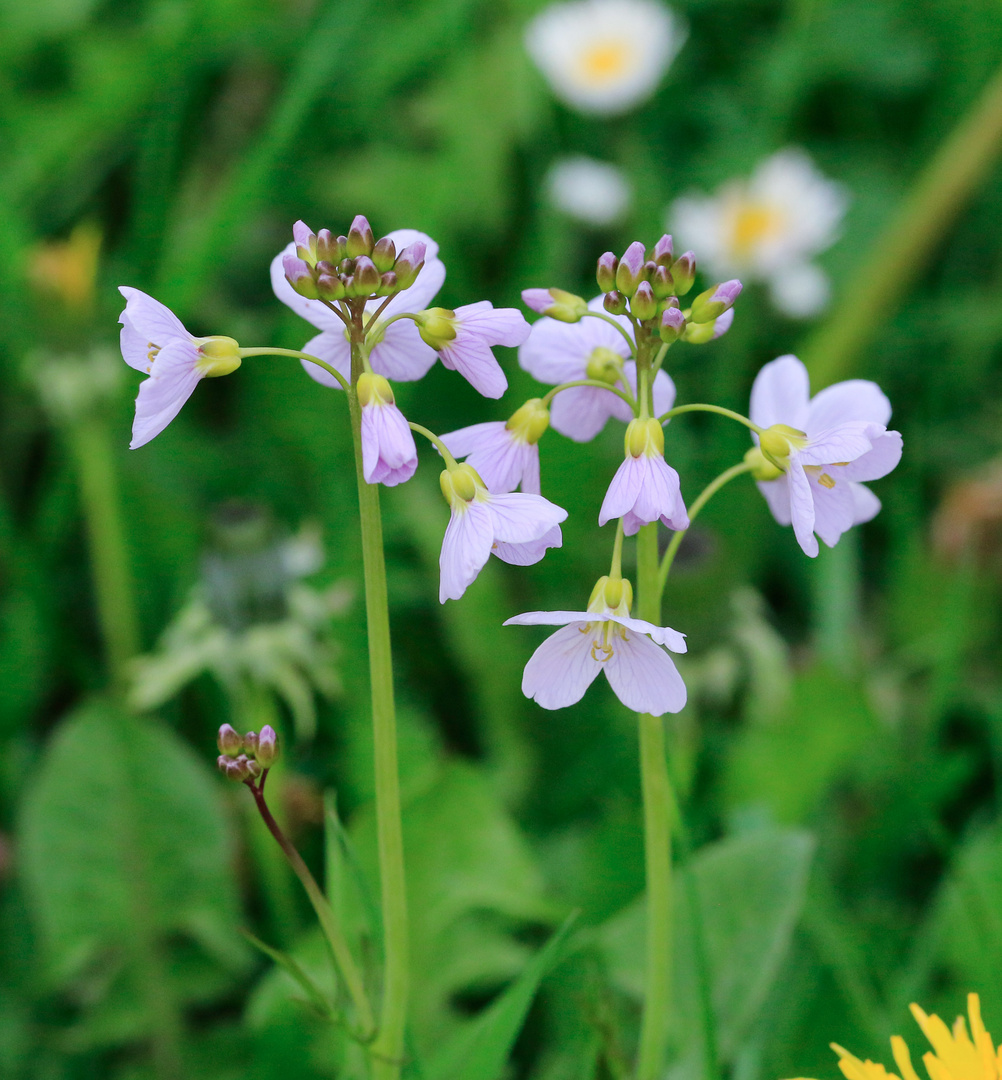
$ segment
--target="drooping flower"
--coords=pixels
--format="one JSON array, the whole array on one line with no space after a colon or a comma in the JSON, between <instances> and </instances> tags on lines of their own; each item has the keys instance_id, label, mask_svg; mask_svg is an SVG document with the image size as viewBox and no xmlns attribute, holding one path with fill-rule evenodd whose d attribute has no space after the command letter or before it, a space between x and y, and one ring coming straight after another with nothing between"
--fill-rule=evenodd
<instances>
[{"instance_id":1,"label":"drooping flower","mask_svg":"<svg viewBox=\"0 0 1002 1080\"><path fill-rule=\"evenodd\" d=\"M930 1080L999 1080L1002 1075L1002 1046L997 1047L982 1020L979 995L968 993L968 1018L958 1016L951 1030L937 1014L928 1015L916 1004L910 1004L911 1012L933 1049L922 1056ZM890 1040L893 1056L901 1076L890 1072L881 1064L868 1060L861 1060L836 1043L829 1044L839 1057L838 1065L846 1080L919 1080L907 1044L899 1035L893 1035ZM965 1020L969 1019L970 1031Z\"/></svg>"},{"instance_id":2,"label":"drooping flower","mask_svg":"<svg viewBox=\"0 0 1002 1080\"><path fill-rule=\"evenodd\" d=\"M526 43L529 54L560 100L583 113L611 115L628 111L652 95L688 35L681 21L665 5L654 0L567 0L549 5L527 26Z\"/></svg>"},{"instance_id":3,"label":"drooping flower","mask_svg":"<svg viewBox=\"0 0 1002 1080\"><path fill-rule=\"evenodd\" d=\"M497 494L514 492L520 485L524 493L541 494L538 441L549 425L549 412L538 397L525 402L507 421L491 421L462 428L440 437L455 458L467 458L467 463L480 475L490 492Z\"/></svg>"},{"instance_id":4,"label":"drooping flower","mask_svg":"<svg viewBox=\"0 0 1002 1080\"><path fill-rule=\"evenodd\" d=\"M686 687L670 656L660 645L679 653L686 653L685 636L672 629L629 617L633 590L626 579L602 577L596 585L586 611L529 612L509 619L503 625L555 625L562 626L537 648L524 669L522 692L548 710L561 708L577 703L602 670L620 701L631 710L656 715L679 712L686 704Z\"/></svg>"},{"instance_id":5,"label":"drooping flower","mask_svg":"<svg viewBox=\"0 0 1002 1080\"><path fill-rule=\"evenodd\" d=\"M549 201L561 212L589 226L604 227L621 220L628 211L632 197L632 186L621 169L614 165L583 156L576 156L557 160L550 168L544 182Z\"/></svg>"},{"instance_id":6,"label":"drooping flower","mask_svg":"<svg viewBox=\"0 0 1002 1080\"><path fill-rule=\"evenodd\" d=\"M415 324L405 318L386 325L387 320L394 315L424 310L440 289L446 276L445 266L438 257L438 244L425 234L413 229L399 229L386 235L402 258L410 250L414 264L424 262L414 282L391 298L368 336L369 361L373 371L393 381L412 381L422 378L435 363L436 354L422 339ZM322 332L307 342L302 351L318 357L338 370L346 379L350 379L350 347L344 323L318 299L305 298L295 290L287 278L287 262L295 269L298 243L294 240L272 260L270 271L273 289L277 298ZM303 367L311 377L325 386L339 388L340 384L328 372L304 360ZM366 319L370 318L384 301L376 298L366 305Z\"/></svg>"},{"instance_id":7,"label":"drooping flower","mask_svg":"<svg viewBox=\"0 0 1002 1080\"><path fill-rule=\"evenodd\" d=\"M807 154L796 148L787 148L762 161L747 180L734 180L722 185L714 195L690 194L677 199L668 210L668 220L681 241L699 251L701 259L713 275L723 277L734 275L767 282L774 305L790 317L805 318L816 314L828 304L830 286L826 274L810 260L834 243L849 202L846 190L817 171Z\"/></svg>"},{"instance_id":8,"label":"drooping flower","mask_svg":"<svg viewBox=\"0 0 1002 1080\"><path fill-rule=\"evenodd\" d=\"M240 366L239 345L233 338L218 336L197 338L190 334L179 320L167 307L137 289L121 285L119 290L126 300L126 307L119 318L122 328L120 339L123 358L131 367L150 375L140 386L130 448L138 448L157 436L177 415L201 379L229 374Z\"/></svg>"},{"instance_id":9,"label":"drooping flower","mask_svg":"<svg viewBox=\"0 0 1002 1080\"><path fill-rule=\"evenodd\" d=\"M872 519L880 509L880 500L860 482L879 479L896 468L902 453L902 435L885 427L891 416L890 402L874 382L852 379L832 385L810 398L808 370L795 356L787 355L765 365L756 378L751 393L750 419L766 431L746 457L755 467L753 473L775 519L782 525L792 525L801 548L812 558L819 552L816 534L831 547L848 528Z\"/></svg>"},{"instance_id":10,"label":"drooping flower","mask_svg":"<svg viewBox=\"0 0 1002 1080\"><path fill-rule=\"evenodd\" d=\"M513 347L523 344L531 329L518 308L494 308L490 301L479 301L453 310L433 308L420 313L417 324L421 339L436 351L445 367L459 372L477 390L486 397L500 398L507 389L507 380L490 347L497 345Z\"/></svg>"},{"instance_id":11,"label":"drooping flower","mask_svg":"<svg viewBox=\"0 0 1002 1080\"><path fill-rule=\"evenodd\" d=\"M528 338L519 350L519 364L541 382L554 385L587 378L602 381L622 389L624 385L636 395L636 363L630 357L630 346L619 331L603 319L587 317L572 325L545 316L533 323ZM631 407L617 395L597 387L572 387L556 395L551 406L551 424L556 431L578 442L588 442L601 431L611 416L628 423L634 416ZM658 416L672 408L675 398L675 385L667 374L659 370L653 382L654 411ZM609 316L615 319L632 338L632 327L625 316ZM591 311L603 311L603 295L588 302Z\"/></svg>"},{"instance_id":12,"label":"drooping flower","mask_svg":"<svg viewBox=\"0 0 1002 1080\"><path fill-rule=\"evenodd\" d=\"M549 547L559 547L562 542L559 524L567 518L567 512L539 495L528 493L495 494L489 491L476 471L467 463L443 470L440 480L443 494L450 506L451 516L444 536L440 560L440 602L461 597L486 563L491 553L509 563L527 565L539 561Z\"/></svg>"},{"instance_id":13,"label":"drooping flower","mask_svg":"<svg viewBox=\"0 0 1002 1080\"><path fill-rule=\"evenodd\" d=\"M625 458L610 484L600 511L599 524L604 525L611 519L622 518L625 536L634 535L642 526L659 520L672 530L688 529L689 520L681 494L678 474L664 460L664 434L660 423L655 419L630 421L625 438Z\"/></svg>"},{"instance_id":14,"label":"drooping flower","mask_svg":"<svg viewBox=\"0 0 1002 1080\"><path fill-rule=\"evenodd\" d=\"M363 372L358 379L357 392L361 410L361 437L364 479L369 483L382 483L387 486L394 486L410 479L416 470L418 459L412 432L404 416L396 405L392 390L387 380L380 375Z\"/></svg>"}]
</instances>

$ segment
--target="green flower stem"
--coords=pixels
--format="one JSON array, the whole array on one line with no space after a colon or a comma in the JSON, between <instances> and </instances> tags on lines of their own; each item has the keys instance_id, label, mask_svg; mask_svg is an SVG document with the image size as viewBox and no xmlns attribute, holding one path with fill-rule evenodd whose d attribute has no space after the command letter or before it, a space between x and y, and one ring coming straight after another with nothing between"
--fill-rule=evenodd
<instances>
[{"instance_id":1,"label":"green flower stem","mask_svg":"<svg viewBox=\"0 0 1002 1080\"><path fill-rule=\"evenodd\" d=\"M598 318L606 322L616 328L619 333L623 336L630 348L631 356L636 355L636 346L634 340L620 323L614 318L604 312L588 311L581 317L589 317Z\"/></svg>"},{"instance_id":2,"label":"green flower stem","mask_svg":"<svg viewBox=\"0 0 1002 1080\"><path fill-rule=\"evenodd\" d=\"M361 439L361 408L353 388L348 391L355 455L364 572L373 720L377 833L384 949L384 980L379 1033L372 1048L373 1080L398 1080L403 1060L409 988L409 931L405 874L388 601L378 486L364 481ZM360 312L352 334L352 381L354 385L363 370Z\"/></svg>"},{"instance_id":3,"label":"green flower stem","mask_svg":"<svg viewBox=\"0 0 1002 1080\"><path fill-rule=\"evenodd\" d=\"M658 418L662 424L675 417L687 413L697 411L716 413L733 419L759 434L764 430L742 414L723 407L709 404L694 403L689 405L678 406L668 411Z\"/></svg>"},{"instance_id":4,"label":"green flower stem","mask_svg":"<svg viewBox=\"0 0 1002 1080\"><path fill-rule=\"evenodd\" d=\"M726 470L713 480L700 494L688 509L690 525L713 495L734 478L750 471L753 466L743 461ZM660 603L676 553L687 530L679 530L672 535L660 567L657 594Z\"/></svg>"},{"instance_id":5,"label":"green flower stem","mask_svg":"<svg viewBox=\"0 0 1002 1080\"><path fill-rule=\"evenodd\" d=\"M333 367L317 357L295 350L267 347L257 347L255 348L242 348L238 350L241 358L270 355L290 357L306 361L322 368L334 377L345 391L349 389L349 382Z\"/></svg>"},{"instance_id":6,"label":"green flower stem","mask_svg":"<svg viewBox=\"0 0 1002 1080\"><path fill-rule=\"evenodd\" d=\"M623 519L619 518L617 524L614 545L609 576L617 579L622 577L622 551L624 535Z\"/></svg>"},{"instance_id":7,"label":"green flower stem","mask_svg":"<svg viewBox=\"0 0 1002 1080\"><path fill-rule=\"evenodd\" d=\"M449 468L455 468L457 463L454 457L440 438L424 426L412 422L408 422L411 429L425 437L430 442L434 445L441 455Z\"/></svg>"},{"instance_id":8,"label":"green flower stem","mask_svg":"<svg viewBox=\"0 0 1002 1080\"><path fill-rule=\"evenodd\" d=\"M261 788L249 781L244 782L251 791L261 818L281 848L293 870L305 889L333 953L338 970L355 1007L361 1038L368 1040L375 1035L375 1021L362 979L338 920L318 884L296 849L288 839L270 811Z\"/></svg>"},{"instance_id":9,"label":"green flower stem","mask_svg":"<svg viewBox=\"0 0 1002 1080\"><path fill-rule=\"evenodd\" d=\"M118 691L124 690L128 663L140 650L140 633L122 519L118 470L108 428L102 417L90 416L73 423L66 432L76 468L88 536L98 617L112 683Z\"/></svg>"},{"instance_id":10,"label":"green flower stem","mask_svg":"<svg viewBox=\"0 0 1002 1080\"><path fill-rule=\"evenodd\" d=\"M923 272L954 219L986 177L1002 151L1002 67L990 79L979 96L919 175L885 230L874 241L868 258L852 276L852 284L820 329L809 340L800 353L811 374L812 383L819 387L850 375L857 357L876 338L910 287Z\"/></svg>"},{"instance_id":11,"label":"green flower stem","mask_svg":"<svg viewBox=\"0 0 1002 1080\"><path fill-rule=\"evenodd\" d=\"M592 379L567 381L553 388L542 398L543 405L548 407L555 395L567 389L577 387L588 386L607 390L617 395L633 409L635 408L635 402L632 395L618 389L613 385L600 380Z\"/></svg>"}]
</instances>

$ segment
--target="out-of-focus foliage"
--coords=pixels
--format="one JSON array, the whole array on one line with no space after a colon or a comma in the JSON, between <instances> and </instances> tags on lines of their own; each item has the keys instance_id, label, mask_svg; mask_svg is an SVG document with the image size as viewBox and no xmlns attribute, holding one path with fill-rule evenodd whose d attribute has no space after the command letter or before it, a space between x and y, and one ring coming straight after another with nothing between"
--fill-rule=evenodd
<instances>
[{"instance_id":1,"label":"out-of-focus foliage","mask_svg":"<svg viewBox=\"0 0 1002 1080\"><path fill-rule=\"evenodd\" d=\"M268 960L252 961L239 927L292 954L326 987L332 978L306 906L242 797L212 773L214 730L239 700L207 674L194 678L152 717L130 718L100 700L107 687L79 481L84 458L118 480L143 648L150 652L199 584L213 511L233 498L261 507L287 530L318 521L328 555L309 587L353 599L322 628L330 683L304 675L315 737L267 687L242 699L249 726L276 721L288 746L275 803L307 859L349 910L363 965L378 965L367 666L350 438L343 401L279 358L247 360L234 377L205 381L168 431L138 452L127 452L133 375L96 411L52 418L37 390L44 364L115 345L120 282L155 292L194 331L298 349L312 331L272 297L266 269L298 218L339 232L361 211L379 232L415 226L437 239L449 274L439 302L516 304L521 287L557 285L591 294L597 254L660 235L668 202L692 188L709 191L785 145L798 145L853 195L842 239L820 259L840 300L854 294L861 266L920 171L979 95L1002 56L1002 20L996 0L683 0L690 37L653 99L623 119L587 120L555 103L521 47L537 0L410 0L394 5L303 0L43 0L0 7L0 884L0 1075L11 1080L209 1080L349 1077L358 1055ZM874 341L842 374L876 378L892 400L906 458L876 489L885 505L877 520L809 562L748 482L736 481L714 500L682 547L666 596L666 622L688 633L690 706L667 724L679 800L675 1076L836 1076L829 1039L876 1058L913 998L952 1018L969 988L981 992L988 1029L1002 1029L999 802L1002 726L998 457L1002 454L1002 189L997 168L960 210ZM535 978L543 981L512 1052L508 1076L555 1080L618 1076L636 1037L643 866L635 722L599 683L575 709L545 714L519 695L521 668L541 634L499 625L516 611L580 606L609 557L595 517L623 444L613 426L583 449L549 432L542 443L543 493L571 508L563 547L529 569L490 564L461 602L436 604L438 546L447 515L430 452L412 483L383 492L414 922L413 1058L443 1080L468 1051L494 1076ZM746 288L727 337L669 357L681 401L711 400L741 410L759 366L804 344L810 329L773 313L759 287ZM634 190L633 210L620 226L592 232L550 206L544 182L554 159L580 153L619 165ZM502 403L487 402L442 367L395 391L404 413L438 431L509 415L535 388L510 353L500 356L513 388ZM715 417L679 417L667 432L687 500L747 449L746 432ZM347 829L324 847L324 793L334 792ZM580 916L558 955L539 951L572 909Z\"/></svg>"}]
</instances>

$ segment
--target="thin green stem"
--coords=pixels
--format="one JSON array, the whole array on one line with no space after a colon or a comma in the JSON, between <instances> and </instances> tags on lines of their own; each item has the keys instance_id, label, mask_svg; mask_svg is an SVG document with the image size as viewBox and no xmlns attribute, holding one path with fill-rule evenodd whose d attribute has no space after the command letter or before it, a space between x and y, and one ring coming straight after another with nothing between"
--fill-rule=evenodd
<instances>
[{"instance_id":1,"label":"thin green stem","mask_svg":"<svg viewBox=\"0 0 1002 1080\"><path fill-rule=\"evenodd\" d=\"M617 522L610 572L610 578L621 578L622 574L622 552L624 533L623 521L621 517Z\"/></svg>"},{"instance_id":2,"label":"thin green stem","mask_svg":"<svg viewBox=\"0 0 1002 1080\"><path fill-rule=\"evenodd\" d=\"M664 423L676 416L695 411L701 411L714 413L728 417L740 423L759 434L764 430L754 423L750 419L739 413L723 407L709 404L695 403L673 408L659 417L660 422Z\"/></svg>"},{"instance_id":3,"label":"thin green stem","mask_svg":"<svg viewBox=\"0 0 1002 1080\"><path fill-rule=\"evenodd\" d=\"M363 329L363 335L367 336L370 330L393 298L398 294L394 293L386 297L382 304L375 310L369 319L365 323Z\"/></svg>"},{"instance_id":4,"label":"thin green stem","mask_svg":"<svg viewBox=\"0 0 1002 1080\"><path fill-rule=\"evenodd\" d=\"M408 422L411 429L423 436L434 445L441 455L449 468L455 468L457 464L456 460L439 436L436 435L424 426L412 422Z\"/></svg>"},{"instance_id":5,"label":"thin green stem","mask_svg":"<svg viewBox=\"0 0 1002 1080\"><path fill-rule=\"evenodd\" d=\"M409 931L406 888L389 615L378 484L368 484L364 478L361 439L361 410L354 389L348 391L355 456L364 573L373 722L377 835L384 951L384 980L379 1032L372 1049L373 1080L398 1080L403 1062L409 988ZM361 343L361 315L359 311L352 335L352 382L356 382L362 370Z\"/></svg>"},{"instance_id":6,"label":"thin green stem","mask_svg":"<svg viewBox=\"0 0 1002 1080\"><path fill-rule=\"evenodd\" d=\"M707 485L688 509L690 525L713 495L733 479L738 476L751 471L752 465L743 461L726 470ZM660 604L671 568L682 540L688 530L678 530L671 537L659 570L657 597Z\"/></svg>"},{"instance_id":7,"label":"thin green stem","mask_svg":"<svg viewBox=\"0 0 1002 1080\"><path fill-rule=\"evenodd\" d=\"M241 358L270 355L290 357L306 361L322 368L334 377L345 391L349 389L349 383L339 371L321 359L301 351L269 347L256 347L238 349Z\"/></svg>"},{"instance_id":8,"label":"thin green stem","mask_svg":"<svg viewBox=\"0 0 1002 1080\"><path fill-rule=\"evenodd\" d=\"M634 340L622 325L614 318L604 312L592 311L587 311L583 317L591 317L600 319L615 327L619 333L623 336L630 348L631 356L636 356L636 345Z\"/></svg>"},{"instance_id":9,"label":"thin green stem","mask_svg":"<svg viewBox=\"0 0 1002 1080\"><path fill-rule=\"evenodd\" d=\"M670 342L663 342L660 347L653 361L651 370L655 373L660 370L671 344Z\"/></svg>"},{"instance_id":10,"label":"thin green stem","mask_svg":"<svg viewBox=\"0 0 1002 1080\"><path fill-rule=\"evenodd\" d=\"M339 973L354 1004L360 1029L359 1036L364 1040L371 1039L375 1033L375 1021L360 972L356 965L346 939L335 914L315 879L296 849L287 838L268 807L262 788L249 781L244 781L253 794L261 818L279 845L296 875L304 887L332 951Z\"/></svg>"},{"instance_id":11,"label":"thin green stem","mask_svg":"<svg viewBox=\"0 0 1002 1080\"><path fill-rule=\"evenodd\" d=\"M68 438L75 461L88 536L98 617L112 683L120 692L126 683L128 662L140 651L140 634L121 512L122 504L118 470L107 426L102 418L91 416L74 423L69 429Z\"/></svg>"},{"instance_id":12,"label":"thin green stem","mask_svg":"<svg viewBox=\"0 0 1002 1080\"><path fill-rule=\"evenodd\" d=\"M617 395L629 405L631 409L635 408L635 401L632 395L618 389L613 385L600 380L592 379L567 381L552 388L542 399L543 405L548 407L554 396L567 389L587 386L607 390Z\"/></svg>"}]
</instances>

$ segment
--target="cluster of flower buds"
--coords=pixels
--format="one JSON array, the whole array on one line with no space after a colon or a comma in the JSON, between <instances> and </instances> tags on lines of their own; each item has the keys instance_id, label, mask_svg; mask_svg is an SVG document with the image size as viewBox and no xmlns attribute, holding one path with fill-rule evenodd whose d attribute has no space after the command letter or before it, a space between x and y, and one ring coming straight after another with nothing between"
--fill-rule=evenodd
<instances>
[{"instance_id":1,"label":"cluster of flower buds","mask_svg":"<svg viewBox=\"0 0 1002 1080\"><path fill-rule=\"evenodd\" d=\"M393 295L412 285L424 264L427 245L420 241L413 242L398 253L393 240L386 236L376 241L366 217L359 215L354 219L347 235L334 237L326 228L315 234L300 220L294 226L295 254L286 254L283 259L284 274L297 293L306 298L332 302L346 299Z\"/></svg>"},{"instance_id":2,"label":"cluster of flower buds","mask_svg":"<svg viewBox=\"0 0 1002 1080\"><path fill-rule=\"evenodd\" d=\"M217 744L220 754L217 760L217 767L229 779L240 782L253 781L264 776L278 758L278 737L271 725L265 725L259 733L251 731L242 736L230 724L224 724L218 729Z\"/></svg>"}]
</instances>

